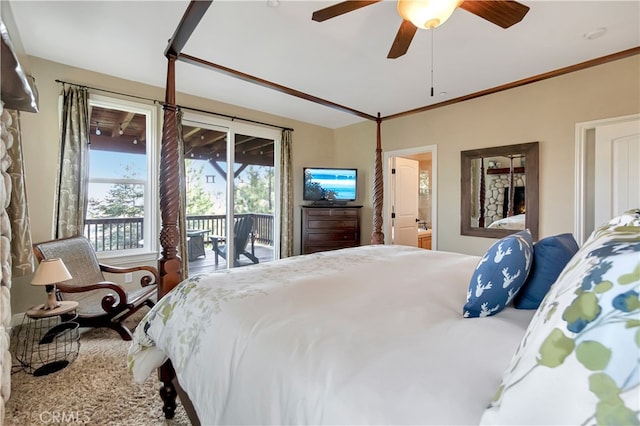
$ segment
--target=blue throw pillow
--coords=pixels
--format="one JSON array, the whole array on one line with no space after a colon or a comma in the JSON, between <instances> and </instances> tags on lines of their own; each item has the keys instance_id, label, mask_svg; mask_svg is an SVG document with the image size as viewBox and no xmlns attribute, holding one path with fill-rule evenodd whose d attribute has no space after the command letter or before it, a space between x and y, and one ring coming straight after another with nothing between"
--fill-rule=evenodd
<instances>
[{"instance_id":1,"label":"blue throw pillow","mask_svg":"<svg viewBox=\"0 0 640 426\"><path fill-rule=\"evenodd\" d=\"M568 233L559 235L547 237L539 241L534 244L533 262L530 274L514 301L514 306L519 309L537 309L551 286L556 280L568 262L579 249L579 248L572 234Z\"/></svg>"},{"instance_id":2,"label":"blue throw pillow","mask_svg":"<svg viewBox=\"0 0 640 426\"><path fill-rule=\"evenodd\" d=\"M496 242L485 254L479 262L471 279L467 296L467 301L463 309L463 317L484 317L494 315L506 307L515 296L525 281L531 266L533 254L533 245L531 235L527 229L507 236Z\"/></svg>"}]
</instances>

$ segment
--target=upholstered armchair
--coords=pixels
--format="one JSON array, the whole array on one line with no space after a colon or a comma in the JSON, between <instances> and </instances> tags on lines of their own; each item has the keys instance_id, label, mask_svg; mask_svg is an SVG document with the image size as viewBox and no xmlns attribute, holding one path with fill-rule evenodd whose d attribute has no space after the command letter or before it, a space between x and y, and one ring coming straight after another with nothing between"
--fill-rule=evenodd
<instances>
[{"instance_id":1,"label":"upholstered armchair","mask_svg":"<svg viewBox=\"0 0 640 426\"><path fill-rule=\"evenodd\" d=\"M81 236L41 242L33 244L33 250L39 262L45 259L56 258L61 258L72 276L71 280L56 284L58 300L72 300L78 302L76 322L82 327L108 327L118 332L123 340L131 340L132 336L131 331L122 322L136 312L143 306L151 307L155 304L156 288L159 277L157 269L150 266L139 266L127 268L114 267L99 263L94 250L87 238ZM103 272L120 274L144 271L149 272L140 278L140 288L128 292L123 286L105 280Z\"/></svg>"}]
</instances>

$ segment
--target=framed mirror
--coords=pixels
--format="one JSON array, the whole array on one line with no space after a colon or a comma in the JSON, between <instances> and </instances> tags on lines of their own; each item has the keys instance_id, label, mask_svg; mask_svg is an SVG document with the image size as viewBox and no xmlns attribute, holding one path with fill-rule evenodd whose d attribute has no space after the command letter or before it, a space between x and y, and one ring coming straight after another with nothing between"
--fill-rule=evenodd
<instances>
[{"instance_id":1,"label":"framed mirror","mask_svg":"<svg viewBox=\"0 0 640 426\"><path fill-rule=\"evenodd\" d=\"M538 238L538 171L539 151L538 142L471 150L461 151L461 234L465 235L495 238L500 238L523 229L529 229L535 242Z\"/></svg>"}]
</instances>

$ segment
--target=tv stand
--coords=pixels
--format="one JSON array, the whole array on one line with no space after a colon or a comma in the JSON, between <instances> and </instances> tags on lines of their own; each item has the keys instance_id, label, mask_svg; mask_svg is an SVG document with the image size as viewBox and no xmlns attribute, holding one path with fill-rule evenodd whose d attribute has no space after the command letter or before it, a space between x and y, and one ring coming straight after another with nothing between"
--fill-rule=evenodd
<instances>
[{"instance_id":1,"label":"tv stand","mask_svg":"<svg viewBox=\"0 0 640 426\"><path fill-rule=\"evenodd\" d=\"M319 205L302 205L302 239L301 250L302 254L306 254L349 247L360 246L360 210L362 206L334 205L323 204Z\"/></svg>"}]
</instances>

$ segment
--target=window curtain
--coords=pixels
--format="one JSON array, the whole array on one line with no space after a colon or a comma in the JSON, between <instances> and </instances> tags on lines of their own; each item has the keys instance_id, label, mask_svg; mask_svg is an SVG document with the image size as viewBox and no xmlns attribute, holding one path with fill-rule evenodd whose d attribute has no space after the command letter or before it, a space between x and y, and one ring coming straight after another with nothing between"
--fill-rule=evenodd
<instances>
[{"instance_id":1,"label":"window curtain","mask_svg":"<svg viewBox=\"0 0 640 426\"><path fill-rule=\"evenodd\" d=\"M285 258L293 255L293 208L292 169L292 130L285 129L282 133L280 167L280 257Z\"/></svg>"},{"instance_id":2,"label":"window curtain","mask_svg":"<svg viewBox=\"0 0 640 426\"><path fill-rule=\"evenodd\" d=\"M183 129L182 122L184 113L180 110L177 110L177 133L179 156L179 178L180 182L179 189L179 213L178 226L180 230L179 254L181 255L183 276L185 278L189 277L188 264L187 239L187 234L186 218L187 214L186 209L186 176L185 167Z\"/></svg>"},{"instance_id":3,"label":"window curtain","mask_svg":"<svg viewBox=\"0 0 640 426\"><path fill-rule=\"evenodd\" d=\"M59 238L82 235L84 230L84 223L87 206L88 196L89 148L89 126L88 93L86 88L72 86L63 88L63 101L61 119L60 155L55 215L55 238Z\"/></svg>"}]
</instances>

